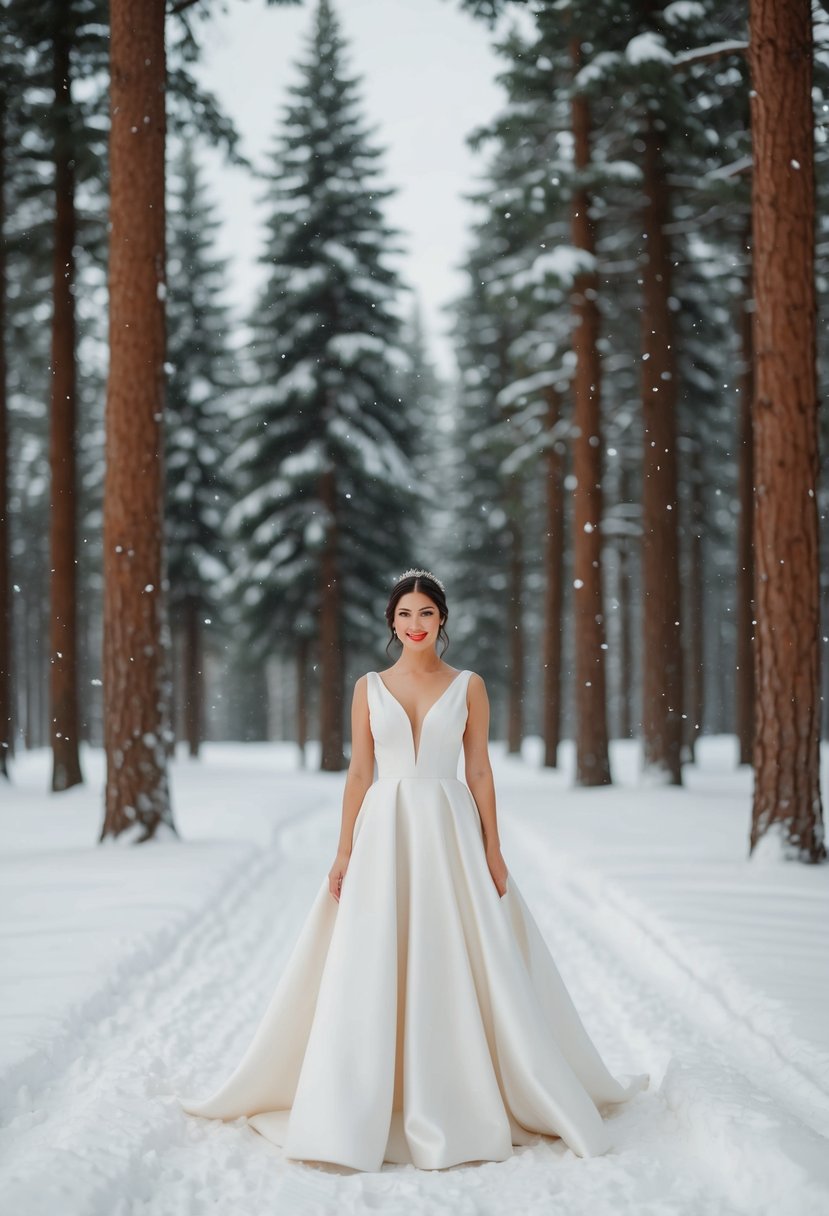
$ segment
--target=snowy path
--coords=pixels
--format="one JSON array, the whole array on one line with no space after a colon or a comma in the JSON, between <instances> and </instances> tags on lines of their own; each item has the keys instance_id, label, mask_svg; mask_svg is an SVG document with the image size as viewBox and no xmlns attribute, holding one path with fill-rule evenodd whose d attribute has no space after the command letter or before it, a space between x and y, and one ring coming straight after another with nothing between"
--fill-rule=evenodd
<instances>
[{"instance_id":1,"label":"snowy path","mask_svg":"<svg viewBox=\"0 0 829 1216\"><path fill-rule=\"evenodd\" d=\"M632 1213L636 1216L725 1216L741 1212L826 1216L829 1188L814 1153L827 1146L814 1129L825 1116L820 1085L810 1087L794 1065L758 1046L756 1028L711 1006L693 978L679 985L657 944L647 954L623 909L596 902L595 883L555 858L537 827L517 817L504 835L508 864L547 938L589 1030L613 1069L652 1072L652 1087L612 1117L613 1152L597 1159L579 1160L559 1142L518 1148L512 1160L431 1172L387 1165L376 1175L282 1161L277 1150L245 1125L202 1121L184 1115L171 1093L205 1093L236 1062L256 1025L331 859L340 809L330 804L277 826L273 841L186 930L173 949L113 995L106 1018L91 1023L75 1038L75 1059L63 1051L49 1083L33 1069L30 1086L18 1091L19 1110L0 1133L0 1200L4 1209L32 1216L110 1216L199 1214L206 1210L250 1216L262 1213L405 1212L477 1214L549 1210L551 1201L570 1216Z\"/></svg>"},{"instance_id":2,"label":"snowy path","mask_svg":"<svg viewBox=\"0 0 829 1216\"><path fill-rule=\"evenodd\" d=\"M624 898L613 899L612 885L571 866L539 833L520 824L511 831L511 854L524 865L543 865L556 898L536 901L537 918L597 1045L611 1061L610 1043L624 1042L632 1059L648 1058L659 1099L684 1131L687 1151L697 1159L697 1168L728 1195L735 1209L769 1214L793 1211L823 1216L829 1211L829 1145L824 1137L829 1127L829 1095L783 1055L781 1046L765 1038L751 1023L719 1003L718 997L626 910Z\"/></svg>"}]
</instances>

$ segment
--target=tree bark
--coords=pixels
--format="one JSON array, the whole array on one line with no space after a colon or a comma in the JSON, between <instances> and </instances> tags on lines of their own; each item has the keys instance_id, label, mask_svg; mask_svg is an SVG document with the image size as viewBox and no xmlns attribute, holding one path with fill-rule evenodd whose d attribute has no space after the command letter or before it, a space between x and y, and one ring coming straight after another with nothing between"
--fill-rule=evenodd
<instances>
[{"instance_id":1,"label":"tree bark","mask_svg":"<svg viewBox=\"0 0 829 1216\"><path fill-rule=\"evenodd\" d=\"M587 787L611 783L608 744L605 659L606 652L601 553L602 492L601 366L599 348L598 276L594 267L576 276L571 297L574 316L573 345L576 360L573 387L573 469L575 481L573 500L573 525L576 748L576 783ZM584 175L590 168L590 112L588 98L577 93L572 97L571 108L576 175ZM572 195L571 228L573 245L595 259L595 230L590 215L590 198L586 187L579 185ZM578 40L571 41L571 58L575 74L581 65L581 48Z\"/></svg>"},{"instance_id":2,"label":"tree bark","mask_svg":"<svg viewBox=\"0 0 829 1216\"><path fill-rule=\"evenodd\" d=\"M633 599L631 583L630 556L627 538L622 537L618 547L618 582L620 654L619 659L620 677L619 733L621 738L629 739L634 737L633 720Z\"/></svg>"},{"instance_id":3,"label":"tree bark","mask_svg":"<svg viewBox=\"0 0 829 1216\"><path fill-rule=\"evenodd\" d=\"M662 150L662 140L653 115L649 112L644 132L643 181L645 204L643 219L645 253L642 262L642 395L644 440L642 580L643 584L643 737L645 770L671 784L681 784L682 667L680 605L676 431L676 365L671 307L672 263L666 228L669 218L669 195Z\"/></svg>"},{"instance_id":4,"label":"tree bark","mask_svg":"<svg viewBox=\"0 0 829 1216\"><path fill-rule=\"evenodd\" d=\"M139 843L164 831L174 831L167 776L168 696L165 656L163 446L165 330L165 211L164 178L166 74L164 32L165 0L146 0L137 6L128 0L111 0L111 73L109 315L110 364L106 408L106 467L104 491L104 682L106 773L105 818L100 838L130 830Z\"/></svg>"},{"instance_id":5,"label":"tree bark","mask_svg":"<svg viewBox=\"0 0 829 1216\"><path fill-rule=\"evenodd\" d=\"M299 752L300 768L306 768L306 747L308 736L308 698L307 691L308 669L308 661L310 650L310 640L307 635L303 635L296 640L296 735Z\"/></svg>"},{"instance_id":6,"label":"tree bark","mask_svg":"<svg viewBox=\"0 0 829 1216\"><path fill-rule=\"evenodd\" d=\"M546 530L544 549L544 610L542 644L543 682L543 707L542 720L545 766L557 768L557 755L561 729L562 674L561 669L563 613L564 509L563 481L564 471L564 457L558 439L552 438L544 453ZM547 407L546 426L548 436L554 436L560 420L560 396L552 385L544 389Z\"/></svg>"},{"instance_id":7,"label":"tree bark","mask_svg":"<svg viewBox=\"0 0 829 1216\"><path fill-rule=\"evenodd\" d=\"M9 763L13 755L14 721L12 706L13 695L11 670L13 633L12 626L9 518L8 450L9 441L8 422L8 376L6 346L7 265L6 260L6 172L7 168L6 101L2 86L0 86L0 776L9 777Z\"/></svg>"},{"instance_id":8,"label":"tree bark","mask_svg":"<svg viewBox=\"0 0 829 1216\"><path fill-rule=\"evenodd\" d=\"M507 622L510 653L508 683L507 753L520 755L523 736L524 659L523 604L523 543L521 517L522 509L520 482L516 476L512 476L507 487L507 493L511 522L509 530L510 548L508 572Z\"/></svg>"},{"instance_id":9,"label":"tree bark","mask_svg":"<svg viewBox=\"0 0 829 1216\"><path fill-rule=\"evenodd\" d=\"M686 646L684 651L686 678L682 683L687 686L687 709L684 719L684 743L689 761L696 759L695 745L702 728L705 694L704 603L704 566L703 533L705 514L703 495L703 474L701 458L701 440L697 435L689 437L690 461L690 515L688 531L688 580Z\"/></svg>"},{"instance_id":10,"label":"tree bark","mask_svg":"<svg viewBox=\"0 0 829 1216\"><path fill-rule=\"evenodd\" d=\"M633 700L634 680L634 660L633 577L631 571L631 552L632 544L626 530L619 538L617 551L618 559L619 642L620 648L619 660L620 676L619 734L621 738L630 739L635 737ZM626 459L622 457L619 479L619 502L625 504L632 502L631 472Z\"/></svg>"},{"instance_id":11,"label":"tree bark","mask_svg":"<svg viewBox=\"0 0 829 1216\"><path fill-rule=\"evenodd\" d=\"M321 475L321 500L328 519L328 531L320 565L320 709L321 769L327 771L341 771L344 766L342 643L341 612L341 587L338 568L338 537L336 507L336 475L332 468Z\"/></svg>"},{"instance_id":12,"label":"tree bark","mask_svg":"<svg viewBox=\"0 0 829 1216\"><path fill-rule=\"evenodd\" d=\"M812 86L812 26L809 0L791 0L783 6L771 0L751 0L749 57L752 86L754 296L756 303L756 388L754 422L755 681L757 690L754 747L755 780L749 852L775 826L784 854L810 863L825 859L819 767L820 713L820 607L817 496L818 468L818 410L816 364L815 209Z\"/></svg>"},{"instance_id":13,"label":"tree bark","mask_svg":"<svg viewBox=\"0 0 829 1216\"><path fill-rule=\"evenodd\" d=\"M754 700L753 601L754 560L752 543L753 523L753 444L752 417L754 393L754 345L753 338L754 308L751 285L751 271L749 262L748 279L740 316L740 333L742 353L742 369L740 379L738 492L740 508L738 525L736 603L736 727L740 764L751 764L753 751ZM750 258L750 235L745 242Z\"/></svg>"},{"instance_id":14,"label":"tree bark","mask_svg":"<svg viewBox=\"0 0 829 1216\"><path fill-rule=\"evenodd\" d=\"M185 729L190 757L198 757L204 733L204 686L201 617L199 599L191 595L186 598L184 605L184 703Z\"/></svg>"},{"instance_id":15,"label":"tree bark","mask_svg":"<svg viewBox=\"0 0 829 1216\"><path fill-rule=\"evenodd\" d=\"M79 756L79 713L77 679L76 379L75 256L76 231L74 165L71 131L71 69L69 35L62 14L55 9L53 39L55 215L53 267L53 312L51 357L50 456L51 499L50 510L50 727L53 764L51 785L55 792L83 782Z\"/></svg>"}]
</instances>

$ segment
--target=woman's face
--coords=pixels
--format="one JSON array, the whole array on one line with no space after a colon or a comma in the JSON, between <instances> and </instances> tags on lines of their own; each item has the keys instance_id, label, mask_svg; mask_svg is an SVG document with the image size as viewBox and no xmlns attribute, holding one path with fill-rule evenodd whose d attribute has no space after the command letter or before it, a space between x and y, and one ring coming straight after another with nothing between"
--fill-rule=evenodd
<instances>
[{"instance_id":1,"label":"woman's face","mask_svg":"<svg viewBox=\"0 0 829 1216\"><path fill-rule=\"evenodd\" d=\"M399 639L405 649L419 650L436 646L440 625L440 614L436 604L423 592L413 591L402 595L396 606L393 624Z\"/></svg>"}]
</instances>

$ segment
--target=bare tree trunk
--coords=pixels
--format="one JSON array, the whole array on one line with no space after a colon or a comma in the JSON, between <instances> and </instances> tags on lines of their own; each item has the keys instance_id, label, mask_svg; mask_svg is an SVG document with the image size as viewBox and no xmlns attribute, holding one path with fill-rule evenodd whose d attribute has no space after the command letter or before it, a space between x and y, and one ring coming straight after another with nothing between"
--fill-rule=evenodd
<instances>
[{"instance_id":1,"label":"bare tree trunk","mask_svg":"<svg viewBox=\"0 0 829 1216\"><path fill-rule=\"evenodd\" d=\"M742 353L742 371L740 376L738 493L740 506L737 548L736 617L737 668L735 685L736 701L736 725L740 764L752 763L754 707L754 656L752 652L754 606L753 601L754 560L752 544L753 520L753 446L752 417L754 393L754 344L753 339L754 309L751 287L751 271L749 262L748 280L740 317L740 330ZM746 240L746 247L750 254L750 234Z\"/></svg>"},{"instance_id":2,"label":"bare tree trunk","mask_svg":"<svg viewBox=\"0 0 829 1216\"><path fill-rule=\"evenodd\" d=\"M32 750L35 724L34 712L35 688L37 676L36 665L34 657L33 622L33 614L24 610L22 614L23 631L23 653L25 665L23 684L25 689L24 736L23 742L25 750Z\"/></svg>"},{"instance_id":3,"label":"bare tree trunk","mask_svg":"<svg viewBox=\"0 0 829 1216\"><path fill-rule=\"evenodd\" d=\"M340 771L345 765L343 750L343 690L341 618L341 588L337 559L338 540L336 506L336 483L334 469L329 469L321 477L321 499L330 521L320 568L321 579L320 638L320 704L321 770Z\"/></svg>"},{"instance_id":4,"label":"bare tree trunk","mask_svg":"<svg viewBox=\"0 0 829 1216\"><path fill-rule=\"evenodd\" d=\"M755 783L749 851L776 824L786 854L811 863L826 859L820 787L820 613L817 493L818 469L818 412L816 368L815 205L812 88L812 20L809 0L751 0L749 58L752 86L754 295L756 303L756 390L754 420L755 503L754 526L756 630L755 677L757 691L754 748Z\"/></svg>"},{"instance_id":5,"label":"bare tree trunk","mask_svg":"<svg viewBox=\"0 0 829 1216\"><path fill-rule=\"evenodd\" d=\"M9 777L9 762L13 755L14 725L12 676L11 672L13 641L10 572L8 456L9 437L8 426L8 378L6 348L7 265L6 260L6 170L7 160L6 131L6 97L0 85L0 776Z\"/></svg>"},{"instance_id":6,"label":"bare tree trunk","mask_svg":"<svg viewBox=\"0 0 829 1216\"><path fill-rule=\"evenodd\" d=\"M197 758L204 733L204 685L200 605L197 597L191 595L186 598L184 605L184 707L186 737L190 756Z\"/></svg>"},{"instance_id":7,"label":"bare tree trunk","mask_svg":"<svg viewBox=\"0 0 829 1216\"><path fill-rule=\"evenodd\" d=\"M296 730L297 744L299 751L300 767L304 768L306 764L306 747L308 736L308 700L307 689L310 641L306 634L297 639L296 650Z\"/></svg>"},{"instance_id":8,"label":"bare tree trunk","mask_svg":"<svg viewBox=\"0 0 829 1216\"><path fill-rule=\"evenodd\" d=\"M105 818L100 839L130 829L138 842L174 829L167 777L168 693L165 656L163 436L165 334L165 211L164 178L166 69L164 35L165 0L111 0L110 239L109 272L110 309L110 365L106 409L106 468L104 492L104 664L105 745L107 762Z\"/></svg>"},{"instance_id":9,"label":"bare tree trunk","mask_svg":"<svg viewBox=\"0 0 829 1216\"><path fill-rule=\"evenodd\" d=\"M643 218L646 251L642 261L643 296L642 317L642 394L644 438L642 579L643 585L643 725L645 769L672 784L681 784L682 666L681 646L676 433L677 382L673 324L670 306L672 291L672 263L666 227L669 217L669 195L660 136L651 113L644 131L643 185L646 202Z\"/></svg>"},{"instance_id":10,"label":"bare tree trunk","mask_svg":"<svg viewBox=\"0 0 829 1216\"><path fill-rule=\"evenodd\" d=\"M829 663L823 662L821 666L822 700L822 717L821 736L823 741L829 740ZM823 624L820 636L825 636L826 631L829 627L829 584L824 584L822 591L822 618Z\"/></svg>"},{"instance_id":11,"label":"bare tree trunk","mask_svg":"<svg viewBox=\"0 0 829 1216\"><path fill-rule=\"evenodd\" d=\"M507 750L509 754L520 754L523 735L524 656L523 610L523 555L521 515L521 489L517 477L512 477L508 490L508 498L511 517L508 574L507 622L509 639L510 665L508 683Z\"/></svg>"},{"instance_id":12,"label":"bare tree trunk","mask_svg":"<svg viewBox=\"0 0 829 1216\"><path fill-rule=\"evenodd\" d=\"M587 787L611 783L608 742L605 663L606 643L601 561L602 487L601 366L599 346L598 276L594 267L576 276L571 297L574 316L573 346L576 359L573 386L574 417L573 434L573 466L575 485L573 500L574 617L576 740L576 783ZM590 109L586 96L575 93L571 105L576 174L586 174L590 167ZM573 245L595 259L595 234L589 211L591 198L583 185L573 190L571 224ZM575 73L581 65L581 50L579 40L572 40L570 53Z\"/></svg>"},{"instance_id":13,"label":"bare tree trunk","mask_svg":"<svg viewBox=\"0 0 829 1216\"><path fill-rule=\"evenodd\" d=\"M545 766L556 767L561 728L562 675L561 670L563 612L564 507L563 487L564 467L563 447L555 436L560 420L560 397L553 385L544 389L547 407L546 430L551 440L544 453L546 529L544 548L544 610L542 644L543 682L543 705L542 722Z\"/></svg>"},{"instance_id":14,"label":"bare tree trunk","mask_svg":"<svg viewBox=\"0 0 829 1216\"><path fill-rule=\"evenodd\" d=\"M632 619L633 605L630 566L630 555L627 537L622 537L618 549L619 570L618 575L618 591L620 622L620 711L619 724L620 736L627 739L634 738L633 721L633 623Z\"/></svg>"},{"instance_id":15,"label":"bare tree trunk","mask_svg":"<svg viewBox=\"0 0 829 1216\"><path fill-rule=\"evenodd\" d=\"M631 568L631 541L626 531L618 539L618 577L620 694L619 725L620 737L630 739L638 733L634 727L634 614L633 579ZM631 472L626 461L623 457L619 473L619 503L626 504L632 503Z\"/></svg>"},{"instance_id":16,"label":"bare tree trunk","mask_svg":"<svg viewBox=\"0 0 829 1216\"><path fill-rule=\"evenodd\" d=\"M74 249L76 241L74 158L70 135L71 69L68 32L59 11L54 16L53 71L55 129L55 209L51 372L50 443L51 502L50 507L50 720L53 762L52 789L59 792L83 781L79 756L79 714L77 680L76 407L75 270Z\"/></svg>"},{"instance_id":17,"label":"bare tree trunk","mask_svg":"<svg viewBox=\"0 0 829 1216\"><path fill-rule=\"evenodd\" d=\"M689 759L695 759L695 744L702 728L705 694L704 609L704 561L703 544L704 510L700 440L694 435L690 440L690 514L688 533L688 582L686 648L684 653L686 658L687 710L684 722L684 741Z\"/></svg>"}]
</instances>

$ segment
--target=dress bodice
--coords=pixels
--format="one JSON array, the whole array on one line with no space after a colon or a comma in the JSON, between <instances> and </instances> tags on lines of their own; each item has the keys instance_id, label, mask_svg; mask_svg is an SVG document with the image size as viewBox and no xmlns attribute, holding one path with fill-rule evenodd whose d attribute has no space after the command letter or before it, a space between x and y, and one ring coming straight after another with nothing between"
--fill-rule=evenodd
<instances>
[{"instance_id":1,"label":"dress bodice","mask_svg":"<svg viewBox=\"0 0 829 1216\"><path fill-rule=\"evenodd\" d=\"M368 673L368 697L370 725L375 744L375 753L378 769L378 780L389 778L457 778L460 753L468 714L466 693L470 671L462 670L428 710L422 722L417 755L411 722L403 706L388 689L376 670Z\"/></svg>"}]
</instances>

